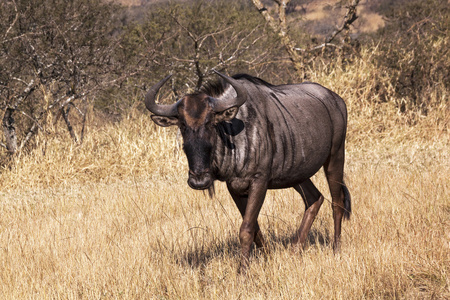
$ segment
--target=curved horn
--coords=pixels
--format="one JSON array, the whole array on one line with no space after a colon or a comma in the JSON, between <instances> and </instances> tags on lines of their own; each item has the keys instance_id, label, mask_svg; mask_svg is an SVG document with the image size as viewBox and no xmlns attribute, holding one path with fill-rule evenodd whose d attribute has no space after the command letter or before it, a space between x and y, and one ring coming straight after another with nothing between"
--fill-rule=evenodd
<instances>
[{"instance_id":1,"label":"curved horn","mask_svg":"<svg viewBox=\"0 0 450 300\"><path fill-rule=\"evenodd\" d=\"M226 75L222 74L215 70L213 71L231 85L235 90L238 97L225 100L221 100L217 99L211 97L211 102L212 109L216 112L221 112L225 110L234 106L238 106L238 107L242 105L246 102L247 98L247 91L239 81L233 78Z\"/></svg>"},{"instance_id":2,"label":"curved horn","mask_svg":"<svg viewBox=\"0 0 450 300\"><path fill-rule=\"evenodd\" d=\"M170 105L160 105L155 103L155 99L157 94L159 90L169 79L172 75L168 75L163 79L159 82L150 88L145 97L145 104L148 110L154 114L160 116L172 117L178 115L177 108L177 103Z\"/></svg>"}]
</instances>

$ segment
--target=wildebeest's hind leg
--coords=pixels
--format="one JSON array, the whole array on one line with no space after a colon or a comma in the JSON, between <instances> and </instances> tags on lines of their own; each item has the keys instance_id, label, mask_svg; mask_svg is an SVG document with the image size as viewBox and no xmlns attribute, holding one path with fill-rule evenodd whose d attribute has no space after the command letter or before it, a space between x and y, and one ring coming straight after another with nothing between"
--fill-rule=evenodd
<instances>
[{"instance_id":1,"label":"wildebeest's hind leg","mask_svg":"<svg viewBox=\"0 0 450 300\"><path fill-rule=\"evenodd\" d=\"M344 165L345 155L343 142L338 150L332 153L327 161L324 165L324 170L328 183L332 200L332 204L334 224L334 240L333 249L335 253L339 253L340 249L341 228L342 218L349 219L351 210L350 195L343 181Z\"/></svg>"},{"instance_id":2,"label":"wildebeest's hind leg","mask_svg":"<svg viewBox=\"0 0 450 300\"><path fill-rule=\"evenodd\" d=\"M248 196L241 196L237 194L228 186L228 189L234 201L240 212L242 217L244 216L246 210L248 198ZM255 243L258 248L264 248L266 244L260 229L258 222L256 224L256 228L254 240Z\"/></svg>"},{"instance_id":3,"label":"wildebeest's hind leg","mask_svg":"<svg viewBox=\"0 0 450 300\"><path fill-rule=\"evenodd\" d=\"M313 222L324 200L323 196L315 186L310 179L309 179L298 185L294 186L294 188L302 197L304 201L305 205L305 212L303 216L301 224L297 232L296 236L294 240L294 244L299 244L302 249L305 245L306 239Z\"/></svg>"}]
</instances>

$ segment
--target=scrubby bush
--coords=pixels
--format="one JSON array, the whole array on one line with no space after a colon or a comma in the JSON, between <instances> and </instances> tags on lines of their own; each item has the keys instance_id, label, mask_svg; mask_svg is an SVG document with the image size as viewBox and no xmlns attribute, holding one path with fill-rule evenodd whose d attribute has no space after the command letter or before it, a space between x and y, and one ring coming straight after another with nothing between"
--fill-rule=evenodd
<instances>
[{"instance_id":1,"label":"scrubby bush","mask_svg":"<svg viewBox=\"0 0 450 300\"><path fill-rule=\"evenodd\" d=\"M1 1L0 6L0 104L5 142L0 144L12 154L23 149L39 129L44 129L46 122L54 116L62 116L73 139L78 140L69 119L70 108L84 118L87 106L87 99L94 97L96 92L115 79L114 73L119 67L114 60L113 55L116 44L112 34L113 12L117 7L99 0L74 0L68 1L25 0L21 1Z\"/></svg>"},{"instance_id":2,"label":"scrubby bush","mask_svg":"<svg viewBox=\"0 0 450 300\"><path fill-rule=\"evenodd\" d=\"M444 1L428 0L416 0L397 4L385 13L389 21L385 27L379 31L375 39L379 41L379 51L374 58L378 63L378 67L381 72L387 72L390 76L394 91L393 97L401 113L410 110L418 110L426 114L429 108L438 105L447 100L450 83L450 57L449 53L450 11L448 4ZM380 95L383 100L387 98L385 91L381 88L384 93Z\"/></svg>"},{"instance_id":3,"label":"scrubby bush","mask_svg":"<svg viewBox=\"0 0 450 300\"><path fill-rule=\"evenodd\" d=\"M192 91L213 78L212 69L218 69L231 74L243 72L258 76L275 84L300 82L303 78L295 69L279 38L272 31L250 1L214 1L198 0L149 4L128 10L99 0L91 1L82 0L58 1L39 0L35 1L5 1L1 3L0 39L0 106L2 110L4 136L0 141L0 145L9 150L3 156L21 149L40 130L45 132L45 124L63 120L73 139L79 141L81 133L76 133L72 125L76 119L83 125L89 106L98 114L116 116L116 120L127 114L135 102L140 106L145 89L171 72L175 75L165 89L164 101L172 101L184 93ZM299 11L294 5L301 6L306 1L292 1L288 13L288 33L301 49L305 79L320 82L350 99L350 107L370 107L371 111L379 110L382 104L388 104L403 116L427 115L432 110L446 110L450 80L449 35L449 9L447 3L434 0L392 2L380 0L371 3L371 7L380 11L388 20L387 25L376 34L361 36L356 40L347 36L335 41L336 47L315 48L324 38L312 36L299 25ZM275 11L269 1L264 1L269 10ZM15 134L17 141L10 141Z\"/></svg>"}]
</instances>

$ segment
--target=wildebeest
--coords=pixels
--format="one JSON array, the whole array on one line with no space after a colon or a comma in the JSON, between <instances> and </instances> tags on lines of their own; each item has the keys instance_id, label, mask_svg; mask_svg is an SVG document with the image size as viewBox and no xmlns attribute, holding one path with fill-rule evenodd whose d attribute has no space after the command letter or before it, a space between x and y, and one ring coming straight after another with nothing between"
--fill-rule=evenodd
<instances>
[{"instance_id":1,"label":"wildebeest","mask_svg":"<svg viewBox=\"0 0 450 300\"><path fill-rule=\"evenodd\" d=\"M219 81L205 85L197 92L186 95L173 105L161 105L155 103L156 94L170 77L168 76L152 87L145 96L145 105L152 114L151 119L160 126L178 125L183 139L183 148L188 160L189 170L188 185L194 189L212 189L214 180L225 181L228 189L242 216L243 220L239 235L242 253L241 270L247 268L252 242L259 247L264 247L264 241L257 219L268 189L280 189L292 187L301 195L305 204L305 212L301 223L293 242L303 247L312 224L324 199L322 195L310 179L323 165L331 194L334 223L334 251L338 252L340 248L341 225L342 217L349 218L351 210L350 194L343 181L344 163L344 151L347 123L347 110L343 99L333 92L318 84L306 82L292 85L272 85L258 78L243 74L235 75L231 77L215 72L221 77Z\"/></svg>"}]
</instances>

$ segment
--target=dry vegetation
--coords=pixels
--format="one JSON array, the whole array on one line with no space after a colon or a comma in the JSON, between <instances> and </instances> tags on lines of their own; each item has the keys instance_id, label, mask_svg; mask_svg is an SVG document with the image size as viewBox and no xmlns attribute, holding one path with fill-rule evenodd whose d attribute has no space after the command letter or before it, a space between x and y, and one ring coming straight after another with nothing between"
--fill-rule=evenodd
<instances>
[{"instance_id":1,"label":"dry vegetation","mask_svg":"<svg viewBox=\"0 0 450 300\"><path fill-rule=\"evenodd\" d=\"M336 5L336 3L328 0L316 0L314 1L305 1L300 5L296 6L296 10L301 12L303 26L307 25L308 21L312 21L309 25L309 31L315 32L317 34L324 34L320 29L327 28L332 28L339 25L340 19L335 19L334 16L339 15L344 16L346 11L346 5ZM358 7L358 14L359 18L353 25L354 27L352 32L358 34L372 32L374 32L385 25L385 21L381 15L375 11L371 10L367 5L371 4L367 1L361 1Z\"/></svg>"},{"instance_id":2,"label":"dry vegetation","mask_svg":"<svg viewBox=\"0 0 450 300\"><path fill-rule=\"evenodd\" d=\"M384 80L370 65L370 51L363 52L361 60L345 70L338 68L328 76L313 71L313 79L337 91L348 103L350 119L347 149L346 180L352 195L354 212L351 220L343 224L343 244L341 256L334 256L330 243L332 222L328 191L321 171L314 179L329 203L323 206L313 226L309 246L302 254L290 247L290 240L300 222L304 208L299 196L292 190L270 191L259 220L270 245L266 252L254 252L248 277L237 275L239 246L238 239L240 216L223 184L216 184L217 193L214 199L188 188L186 159L178 146L175 130L155 127L141 105L119 123L111 124L91 116L83 145L75 146L65 130L59 130L50 120L37 138L35 149L18 157L10 167L0 171L0 293L3 299L51 298L108 299L354 299L448 299L450 295L450 216L448 108L448 91L437 92L434 99L437 103L427 116L399 114L392 102L365 101L375 77Z\"/></svg>"}]
</instances>

